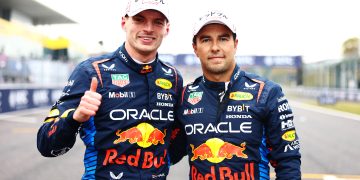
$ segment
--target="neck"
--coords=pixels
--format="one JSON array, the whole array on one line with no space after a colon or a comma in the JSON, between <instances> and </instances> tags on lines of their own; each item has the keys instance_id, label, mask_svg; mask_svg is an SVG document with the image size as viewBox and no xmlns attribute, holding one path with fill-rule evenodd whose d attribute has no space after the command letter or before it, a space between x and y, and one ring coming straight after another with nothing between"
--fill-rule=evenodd
<instances>
[{"instance_id":1,"label":"neck","mask_svg":"<svg viewBox=\"0 0 360 180\"><path fill-rule=\"evenodd\" d=\"M208 75L204 74L204 75L206 78L207 79L213 82L228 82L230 81L231 73L230 76L222 74L215 75L211 74L213 75Z\"/></svg>"}]
</instances>

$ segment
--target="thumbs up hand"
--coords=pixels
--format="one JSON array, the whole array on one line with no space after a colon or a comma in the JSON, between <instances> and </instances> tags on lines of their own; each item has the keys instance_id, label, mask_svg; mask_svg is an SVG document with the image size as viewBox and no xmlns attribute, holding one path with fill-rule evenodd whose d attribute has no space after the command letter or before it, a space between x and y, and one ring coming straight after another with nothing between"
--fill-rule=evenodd
<instances>
[{"instance_id":1,"label":"thumbs up hand","mask_svg":"<svg viewBox=\"0 0 360 180\"><path fill-rule=\"evenodd\" d=\"M95 116L97 111L98 110L101 103L101 100L102 96L98 93L96 91L98 84L96 77L93 77L90 85L90 89L87 91L85 93L82 97L79 105L75 111L73 115L73 119L81 123L88 121L91 116Z\"/></svg>"}]
</instances>

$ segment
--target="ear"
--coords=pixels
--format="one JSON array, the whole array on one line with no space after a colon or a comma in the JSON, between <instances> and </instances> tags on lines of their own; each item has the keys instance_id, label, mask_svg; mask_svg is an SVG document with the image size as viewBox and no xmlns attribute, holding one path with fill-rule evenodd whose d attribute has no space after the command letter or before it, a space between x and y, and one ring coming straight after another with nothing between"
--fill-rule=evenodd
<instances>
[{"instance_id":1,"label":"ear","mask_svg":"<svg viewBox=\"0 0 360 180\"><path fill-rule=\"evenodd\" d=\"M235 50L236 48L237 50L238 43L238 39L236 39L234 43Z\"/></svg>"},{"instance_id":2,"label":"ear","mask_svg":"<svg viewBox=\"0 0 360 180\"><path fill-rule=\"evenodd\" d=\"M198 58L197 49L197 45L193 43L192 45L193 47L194 52Z\"/></svg>"},{"instance_id":3,"label":"ear","mask_svg":"<svg viewBox=\"0 0 360 180\"><path fill-rule=\"evenodd\" d=\"M166 27L164 28L166 28L165 31L166 29L165 35L167 36L169 33L170 27L170 23L166 23Z\"/></svg>"},{"instance_id":4,"label":"ear","mask_svg":"<svg viewBox=\"0 0 360 180\"><path fill-rule=\"evenodd\" d=\"M122 17L121 22L121 26L124 31L126 27L125 28L126 21L126 17Z\"/></svg>"}]
</instances>

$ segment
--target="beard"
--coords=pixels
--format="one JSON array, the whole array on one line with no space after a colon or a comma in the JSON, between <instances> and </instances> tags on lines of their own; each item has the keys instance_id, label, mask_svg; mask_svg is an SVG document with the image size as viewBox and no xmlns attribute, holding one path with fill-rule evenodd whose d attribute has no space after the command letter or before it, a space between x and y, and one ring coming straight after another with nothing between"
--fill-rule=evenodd
<instances>
[{"instance_id":1,"label":"beard","mask_svg":"<svg viewBox=\"0 0 360 180\"><path fill-rule=\"evenodd\" d=\"M207 63L209 64L204 64L202 68L204 68L202 69L210 74L219 75L227 73L227 72L232 70L233 64L229 62L226 62L218 64Z\"/></svg>"}]
</instances>

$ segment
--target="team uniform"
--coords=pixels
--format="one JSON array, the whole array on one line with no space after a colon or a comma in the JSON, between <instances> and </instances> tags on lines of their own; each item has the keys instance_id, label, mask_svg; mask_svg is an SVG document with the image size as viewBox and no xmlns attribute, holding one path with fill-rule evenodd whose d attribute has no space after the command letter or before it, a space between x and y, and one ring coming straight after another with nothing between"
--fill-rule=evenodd
<instances>
[{"instance_id":1,"label":"team uniform","mask_svg":"<svg viewBox=\"0 0 360 180\"><path fill-rule=\"evenodd\" d=\"M175 68L160 61L158 57L149 64L138 64L129 56L123 45L113 53L90 59L79 64L70 77L61 97L54 105L44 123L38 131L37 146L42 155L49 157L59 156L67 152L74 145L78 131L86 147L84 158L85 172L82 179L165 179L169 169L168 147L175 116L174 111L182 90L183 79ZM74 111L85 91L89 89L92 77L97 77L99 84L97 92L102 95L102 101L97 114L88 121L81 124L72 119Z\"/></svg>"},{"instance_id":2,"label":"team uniform","mask_svg":"<svg viewBox=\"0 0 360 180\"><path fill-rule=\"evenodd\" d=\"M218 180L228 179L233 180L262 180L269 179L269 162L275 168L277 179L292 180L301 179L300 166L299 140L294 127L292 111L279 85L255 75L241 71L237 65L229 83L212 82L203 77L199 77L191 84L184 88L180 108L178 112L181 128L176 130L179 133L172 148L178 149L177 153L172 154L173 160L177 161L182 157L179 150L183 140L187 139L187 146L182 153L186 152L189 158L190 170L189 178L193 180L207 179Z\"/></svg>"}]
</instances>

